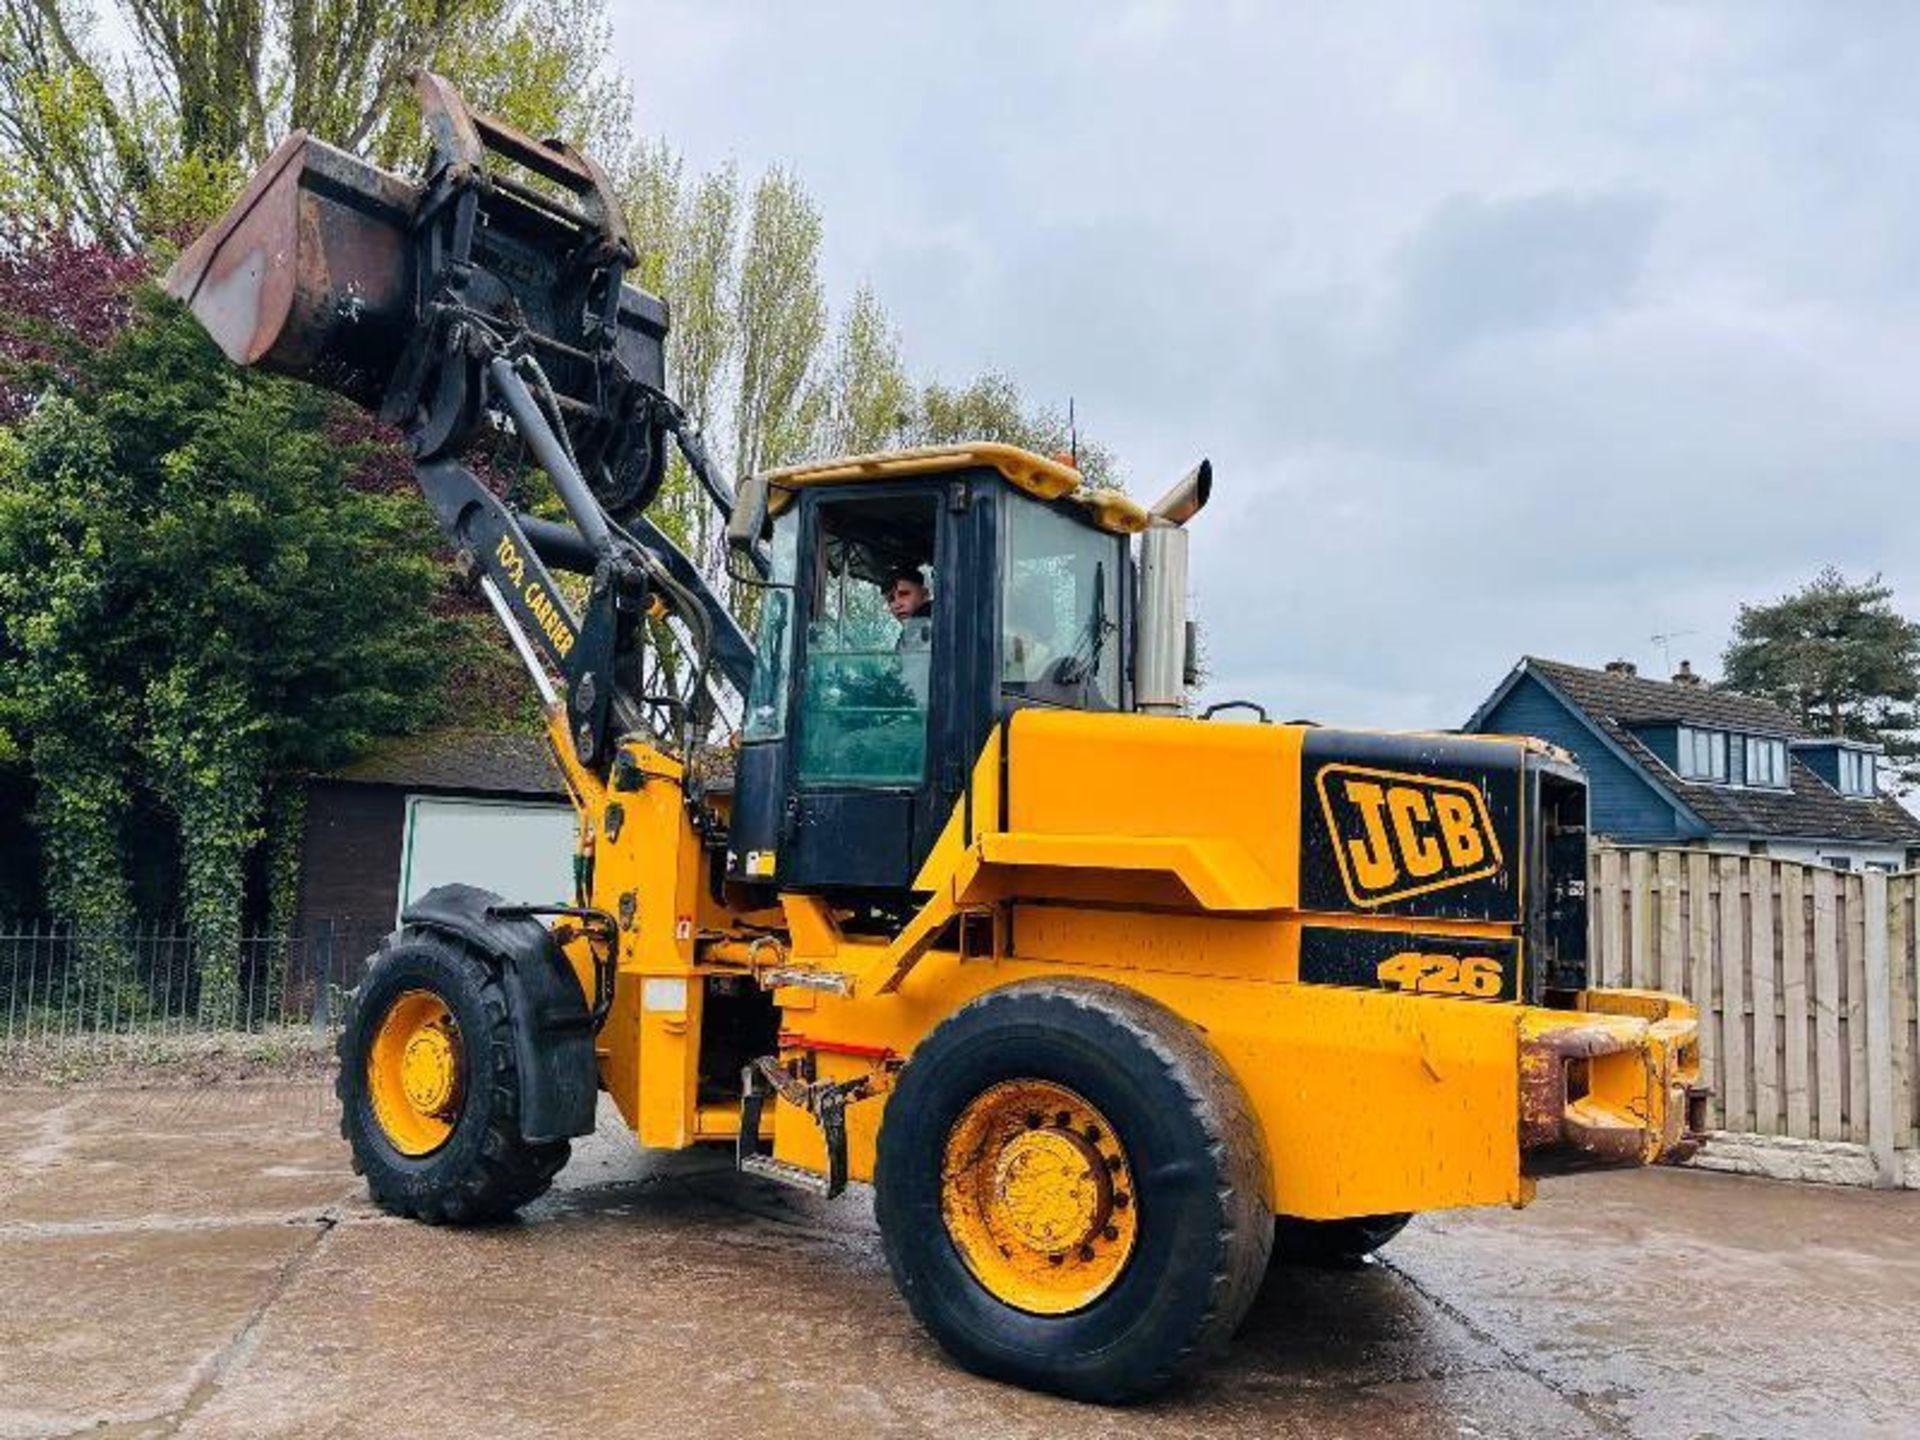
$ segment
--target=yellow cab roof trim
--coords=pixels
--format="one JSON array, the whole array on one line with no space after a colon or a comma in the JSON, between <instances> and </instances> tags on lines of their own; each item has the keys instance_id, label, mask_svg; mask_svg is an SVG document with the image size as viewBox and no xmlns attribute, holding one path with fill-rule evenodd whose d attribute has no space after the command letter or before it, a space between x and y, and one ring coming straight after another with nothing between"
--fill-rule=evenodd
<instances>
[{"instance_id":1,"label":"yellow cab roof trim","mask_svg":"<svg viewBox=\"0 0 1920 1440\"><path fill-rule=\"evenodd\" d=\"M1093 524L1112 533L1133 534L1145 529L1149 520L1144 508L1119 491L1084 488L1084 477L1072 467L1009 444L994 442L919 447L828 459L767 471L770 512L777 514L784 510L794 490L809 485L886 480L972 468L993 468L1016 487L1042 500L1069 498L1086 509Z\"/></svg>"}]
</instances>

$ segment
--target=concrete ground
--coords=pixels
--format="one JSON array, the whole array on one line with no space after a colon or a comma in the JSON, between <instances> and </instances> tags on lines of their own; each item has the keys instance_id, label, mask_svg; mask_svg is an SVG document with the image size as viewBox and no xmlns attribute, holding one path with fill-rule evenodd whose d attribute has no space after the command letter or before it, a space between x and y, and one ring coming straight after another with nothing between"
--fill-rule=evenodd
<instances>
[{"instance_id":1,"label":"concrete ground","mask_svg":"<svg viewBox=\"0 0 1920 1440\"><path fill-rule=\"evenodd\" d=\"M1861 1192L1666 1170L1551 1183L1531 1210L1426 1216L1372 1264L1345 1272L1275 1271L1229 1356L1197 1383L1143 1408L1106 1412L983 1382L951 1367L893 1294L864 1195L826 1204L740 1178L707 1157L642 1157L613 1126L579 1148L558 1189L518 1224L461 1233L391 1220L370 1208L347 1163L325 1087L308 1084L0 1092L0 1436L607 1435L1323 1436L1914 1434L1920 1425L1920 1195Z\"/></svg>"}]
</instances>

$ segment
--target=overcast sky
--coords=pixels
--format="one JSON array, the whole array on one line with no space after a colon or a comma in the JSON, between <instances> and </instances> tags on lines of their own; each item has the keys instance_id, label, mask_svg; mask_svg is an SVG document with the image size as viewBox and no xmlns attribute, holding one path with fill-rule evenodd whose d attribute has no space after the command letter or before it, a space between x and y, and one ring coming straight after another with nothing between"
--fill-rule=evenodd
<instances>
[{"instance_id":1,"label":"overcast sky","mask_svg":"<svg viewBox=\"0 0 1920 1440\"><path fill-rule=\"evenodd\" d=\"M1776 597L1832 562L1857 575L1882 570L1909 613L1920 613L1920 519L1912 473L1920 426L1920 6L1562 4L768 3L614 3L619 63L634 84L643 128L676 144L695 166L789 164L821 202L830 297L870 280L897 321L913 369L952 381L998 366L1118 451L1134 494L1148 500L1202 454L1215 462L1215 501L1194 524L1194 589L1214 672L1210 698L1253 697L1288 718L1389 726L1458 725L1524 652L1593 664L1621 655L1661 673L1659 635L1711 675L1740 601Z\"/></svg>"}]
</instances>

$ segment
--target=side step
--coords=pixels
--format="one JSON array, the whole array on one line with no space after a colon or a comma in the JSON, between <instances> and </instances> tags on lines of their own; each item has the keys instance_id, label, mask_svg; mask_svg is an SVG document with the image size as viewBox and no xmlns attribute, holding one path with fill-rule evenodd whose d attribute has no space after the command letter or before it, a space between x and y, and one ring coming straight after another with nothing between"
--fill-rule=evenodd
<instances>
[{"instance_id":1,"label":"side step","mask_svg":"<svg viewBox=\"0 0 1920 1440\"><path fill-rule=\"evenodd\" d=\"M834 1198L836 1194L830 1178L766 1154L752 1154L739 1156L738 1169L743 1173L799 1189L824 1198Z\"/></svg>"},{"instance_id":2,"label":"side step","mask_svg":"<svg viewBox=\"0 0 1920 1440\"><path fill-rule=\"evenodd\" d=\"M744 1068L740 1128L736 1143L736 1167L740 1172L794 1187L825 1198L836 1198L846 1189L848 1171L845 1105L867 1093L866 1077L846 1082L804 1082L779 1065L777 1057L761 1057ZM828 1157L828 1172L823 1175L759 1151L760 1121L767 1100L776 1094L812 1115L821 1128Z\"/></svg>"},{"instance_id":3,"label":"side step","mask_svg":"<svg viewBox=\"0 0 1920 1440\"><path fill-rule=\"evenodd\" d=\"M759 983L763 989L792 988L850 998L854 992L854 978L849 974L792 967L769 969L760 974Z\"/></svg>"}]
</instances>

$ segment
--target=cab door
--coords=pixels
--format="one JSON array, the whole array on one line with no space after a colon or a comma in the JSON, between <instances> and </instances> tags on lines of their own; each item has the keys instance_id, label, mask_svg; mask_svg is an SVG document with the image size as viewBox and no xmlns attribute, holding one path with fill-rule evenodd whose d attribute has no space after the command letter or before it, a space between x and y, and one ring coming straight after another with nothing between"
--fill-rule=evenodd
<instances>
[{"instance_id":1,"label":"cab door","mask_svg":"<svg viewBox=\"0 0 1920 1440\"><path fill-rule=\"evenodd\" d=\"M804 491L795 598L799 649L792 688L789 767L778 883L787 888L903 891L910 883L948 807L942 716L951 712L955 618L962 590L943 486L924 482L826 487ZM917 567L930 583L931 612L899 620L889 612L882 589L890 573Z\"/></svg>"}]
</instances>

